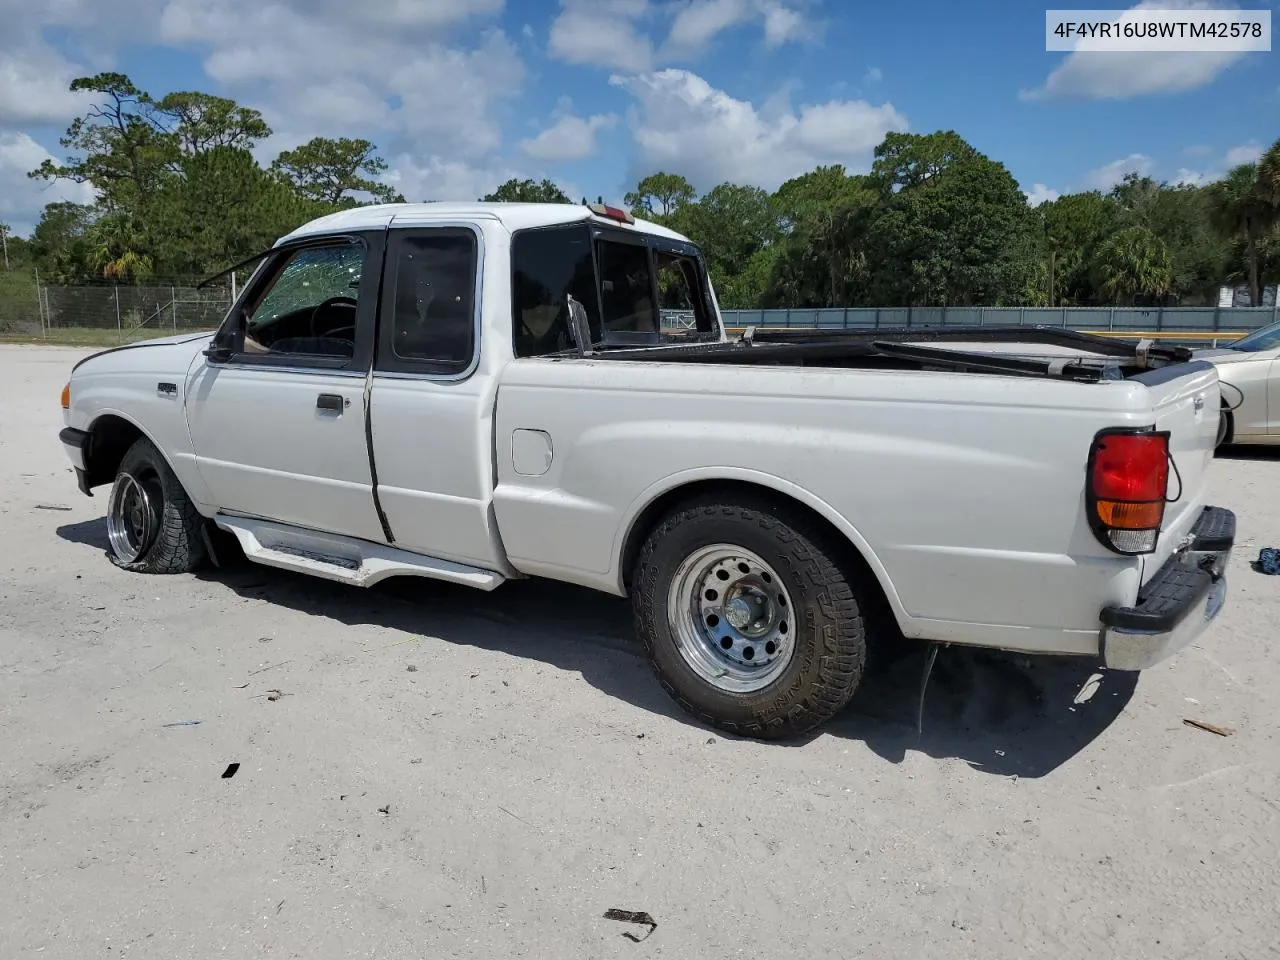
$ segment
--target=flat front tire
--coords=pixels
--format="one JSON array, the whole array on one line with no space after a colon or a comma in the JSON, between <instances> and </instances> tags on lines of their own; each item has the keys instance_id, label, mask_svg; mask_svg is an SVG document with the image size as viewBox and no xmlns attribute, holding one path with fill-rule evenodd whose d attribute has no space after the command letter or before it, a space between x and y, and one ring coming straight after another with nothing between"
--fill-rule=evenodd
<instances>
[{"instance_id":1,"label":"flat front tire","mask_svg":"<svg viewBox=\"0 0 1280 960\"><path fill-rule=\"evenodd\" d=\"M110 560L116 565L130 571L157 574L188 573L202 566L207 553L202 533L204 521L166 461L149 439L140 438L127 451L120 464L108 498L107 527Z\"/></svg>"},{"instance_id":2,"label":"flat front tire","mask_svg":"<svg viewBox=\"0 0 1280 960\"><path fill-rule=\"evenodd\" d=\"M730 732L768 740L811 731L845 707L858 686L866 657L865 625L857 586L843 570L827 537L804 518L766 503L705 501L692 502L672 512L652 531L641 548L633 576L632 601L638 634L661 684L686 711L709 724Z\"/></svg>"}]
</instances>

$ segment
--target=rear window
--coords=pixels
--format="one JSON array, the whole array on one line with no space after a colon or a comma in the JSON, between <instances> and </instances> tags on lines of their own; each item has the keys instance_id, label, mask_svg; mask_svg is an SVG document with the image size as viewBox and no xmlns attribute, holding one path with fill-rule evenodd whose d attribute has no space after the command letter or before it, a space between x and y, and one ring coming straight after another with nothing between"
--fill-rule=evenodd
<instances>
[{"instance_id":1,"label":"rear window","mask_svg":"<svg viewBox=\"0 0 1280 960\"><path fill-rule=\"evenodd\" d=\"M653 251L644 243L593 235L585 224L517 232L512 242L513 336L516 357L538 356L574 349L569 323L569 298L582 303L587 316L593 344L598 346L658 344L680 338L715 336L703 270L695 257L686 249Z\"/></svg>"}]
</instances>

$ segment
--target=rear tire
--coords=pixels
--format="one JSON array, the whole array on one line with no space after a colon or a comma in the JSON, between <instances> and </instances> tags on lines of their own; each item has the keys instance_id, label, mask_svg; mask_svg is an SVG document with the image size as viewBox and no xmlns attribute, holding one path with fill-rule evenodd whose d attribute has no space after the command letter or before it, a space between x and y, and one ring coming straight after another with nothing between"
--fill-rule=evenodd
<instances>
[{"instance_id":1,"label":"rear tire","mask_svg":"<svg viewBox=\"0 0 1280 960\"><path fill-rule=\"evenodd\" d=\"M1215 445L1215 449L1220 448L1232 440L1233 426L1233 414L1224 406L1220 413L1220 421Z\"/></svg>"},{"instance_id":2,"label":"rear tire","mask_svg":"<svg viewBox=\"0 0 1280 960\"><path fill-rule=\"evenodd\" d=\"M148 439L142 437L129 448L120 464L109 496L107 523L110 560L116 565L129 571L153 574L191 573L204 563L208 554L202 534L204 521L165 459Z\"/></svg>"},{"instance_id":3,"label":"rear tire","mask_svg":"<svg viewBox=\"0 0 1280 960\"><path fill-rule=\"evenodd\" d=\"M827 721L848 704L862 676L867 647L861 589L838 564L835 546L823 532L802 516L764 502L705 500L677 508L655 528L642 547L633 576L632 600L637 631L662 686L690 714L709 724L732 733L775 740L804 733Z\"/></svg>"}]
</instances>

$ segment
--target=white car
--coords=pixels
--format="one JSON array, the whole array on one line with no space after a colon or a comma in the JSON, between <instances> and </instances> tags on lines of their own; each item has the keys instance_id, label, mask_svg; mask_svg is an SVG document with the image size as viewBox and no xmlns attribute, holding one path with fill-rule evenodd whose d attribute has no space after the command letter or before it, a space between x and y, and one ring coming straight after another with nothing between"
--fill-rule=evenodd
<instances>
[{"instance_id":1,"label":"white car","mask_svg":"<svg viewBox=\"0 0 1280 960\"><path fill-rule=\"evenodd\" d=\"M860 682L868 645L920 640L1096 658L1116 670L1143 670L1199 636L1222 607L1235 515L1205 503L1220 401L1216 369L1185 352L1040 329L841 332L754 331L727 339L701 253L681 235L605 206L435 203L360 207L308 223L268 250L219 330L130 345L79 362L65 391L63 443L85 493L108 485L106 524L113 563L139 573L186 573L209 557L211 524L235 535L249 560L363 587L391 576L426 576L489 591L511 578L546 577L632 598L638 635L664 687L692 714L725 729L767 738L809 730L842 709ZM692 311L692 330L664 331L659 309Z\"/></svg>"},{"instance_id":2,"label":"white car","mask_svg":"<svg viewBox=\"0 0 1280 960\"><path fill-rule=\"evenodd\" d=\"M1280 444L1280 323L1275 323L1253 332L1218 349L1196 351L1195 357L1212 362L1218 369L1221 386L1222 421L1219 437L1219 444Z\"/></svg>"}]
</instances>

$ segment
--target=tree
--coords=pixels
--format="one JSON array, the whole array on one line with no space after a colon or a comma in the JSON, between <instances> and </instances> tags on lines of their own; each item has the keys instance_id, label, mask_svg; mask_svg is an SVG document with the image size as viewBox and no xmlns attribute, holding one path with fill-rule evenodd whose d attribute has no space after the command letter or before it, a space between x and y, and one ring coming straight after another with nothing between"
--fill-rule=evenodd
<instances>
[{"instance_id":1,"label":"tree","mask_svg":"<svg viewBox=\"0 0 1280 960\"><path fill-rule=\"evenodd\" d=\"M1110 237L1099 251L1098 260L1102 289L1112 300L1125 300L1133 304L1139 296L1161 297L1168 293L1171 285L1172 271L1168 249L1162 240L1144 226L1132 226L1119 231Z\"/></svg>"},{"instance_id":2,"label":"tree","mask_svg":"<svg viewBox=\"0 0 1280 960\"><path fill-rule=\"evenodd\" d=\"M152 125L173 137L180 152L188 156L219 147L249 149L273 133L258 111L240 106L232 100L199 92L180 91L168 94L153 105L149 113Z\"/></svg>"},{"instance_id":3,"label":"tree","mask_svg":"<svg viewBox=\"0 0 1280 960\"><path fill-rule=\"evenodd\" d=\"M531 179L520 179L512 178L502 184L494 191L481 198L481 202L567 203L571 203L569 197L553 182L544 178L539 183Z\"/></svg>"},{"instance_id":4,"label":"tree","mask_svg":"<svg viewBox=\"0 0 1280 960\"><path fill-rule=\"evenodd\" d=\"M624 195L624 202L630 207L633 216L660 220L673 214L683 205L693 202L697 195L695 189L682 175L658 172L640 179L635 190Z\"/></svg>"},{"instance_id":5,"label":"tree","mask_svg":"<svg viewBox=\"0 0 1280 960\"><path fill-rule=\"evenodd\" d=\"M1269 202L1260 186L1258 164L1244 164L1232 169L1225 179L1211 186L1211 218L1216 229L1225 237L1243 239L1250 298L1250 303L1255 306L1261 303L1260 277L1261 251L1260 245L1277 222L1277 208Z\"/></svg>"},{"instance_id":6,"label":"tree","mask_svg":"<svg viewBox=\"0 0 1280 960\"><path fill-rule=\"evenodd\" d=\"M1257 181L1258 187L1264 198L1268 202L1274 207L1280 208L1280 139L1278 139L1259 160Z\"/></svg>"},{"instance_id":7,"label":"tree","mask_svg":"<svg viewBox=\"0 0 1280 960\"><path fill-rule=\"evenodd\" d=\"M177 154L173 139L153 124L145 113L152 99L124 74L110 72L73 80L70 86L71 91L95 94L95 100L84 116L74 119L59 142L63 147L76 152L61 165L47 159L28 176L49 180L65 179L90 184L98 191L101 202L110 209L142 206L161 184Z\"/></svg>"},{"instance_id":8,"label":"tree","mask_svg":"<svg viewBox=\"0 0 1280 960\"><path fill-rule=\"evenodd\" d=\"M344 138L334 139L316 137L295 149L282 152L271 165L272 172L284 181L290 183L308 200L335 206L349 206L358 202L350 194L367 193L377 202L403 202L403 198L392 187L368 178L384 173L387 169L386 161L376 154L376 147L369 140Z\"/></svg>"},{"instance_id":9,"label":"tree","mask_svg":"<svg viewBox=\"0 0 1280 960\"><path fill-rule=\"evenodd\" d=\"M1089 303L1099 298L1093 282L1093 269L1097 250L1116 229L1121 216L1121 208L1113 196L1104 196L1099 190L1065 195L1035 208L1042 225L1047 288L1049 273L1053 278L1053 290L1046 290L1046 305ZM1051 260L1053 270L1046 269Z\"/></svg>"},{"instance_id":10,"label":"tree","mask_svg":"<svg viewBox=\"0 0 1280 960\"><path fill-rule=\"evenodd\" d=\"M146 253L139 226L134 217L127 213L112 213L95 221L87 230L88 262L96 274L104 279L119 282L133 282L151 275L153 271L153 262L150 256Z\"/></svg>"},{"instance_id":11,"label":"tree","mask_svg":"<svg viewBox=\"0 0 1280 960\"><path fill-rule=\"evenodd\" d=\"M885 189L902 189L927 185L956 164L979 156L978 152L954 131L939 131L925 135L890 132L876 148L871 177Z\"/></svg>"},{"instance_id":12,"label":"tree","mask_svg":"<svg viewBox=\"0 0 1280 960\"><path fill-rule=\"evenodd\" d=\"M335 209L306 198L259 166L247 149L222 145L182 159L182 177L171 182L155 199L148 230L150 248L156 252L156 270L170 276L191 276L211 273L271 245L275 239L308 220Z\"/></svg>"},{"instance_id":13,"label":"tree","mask_svg":"<svg viewBox=\"0 0 1280 960\"><path fill-rule=\"evenodd\" d=\"M769 194L760 188L724 183L714 188L696 202L685 204L668 217L673 227L688 236L698 245L717 276L726 278L741 273L757 251L777 241L780 236L778 218Z\"/></svg>"},{"instance_id":14,"label":"tree","mask_svg":"<svg viewBox=\"0 0 1280 960\"><path fill-rule=\"evenodd\" d=\"M917 177L885 201L866 232L871 298L881 304L936 305L1003 304L1021 302L1037 260L1033 220L1023 192L1004 166L978 154L952 150L957 158L924 177Z\"/></svg>"}]
</instances>

